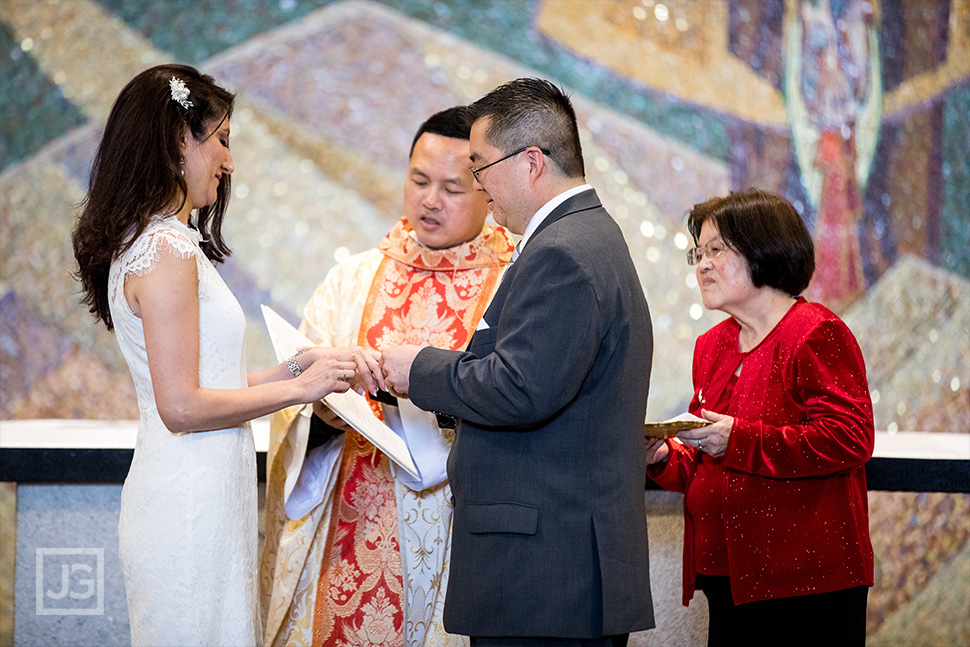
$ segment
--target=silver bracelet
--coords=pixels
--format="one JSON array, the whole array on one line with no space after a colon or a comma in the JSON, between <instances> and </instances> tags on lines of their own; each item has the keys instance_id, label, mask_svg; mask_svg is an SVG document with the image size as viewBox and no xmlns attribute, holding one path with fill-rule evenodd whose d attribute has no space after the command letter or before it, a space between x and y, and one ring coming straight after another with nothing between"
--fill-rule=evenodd
<instances>
[{"instance_id":1,"label":"silver bracelet","mask_svg":"<svg viewBox=\"0 0 970 647\"><path fill-rule=\"evenodd\" d=\"M303 371L296 360L296 355L292 356L294 357L289 358L286 362L288 368L294 377L299 377Z\"/></svg>"}]
</instances>

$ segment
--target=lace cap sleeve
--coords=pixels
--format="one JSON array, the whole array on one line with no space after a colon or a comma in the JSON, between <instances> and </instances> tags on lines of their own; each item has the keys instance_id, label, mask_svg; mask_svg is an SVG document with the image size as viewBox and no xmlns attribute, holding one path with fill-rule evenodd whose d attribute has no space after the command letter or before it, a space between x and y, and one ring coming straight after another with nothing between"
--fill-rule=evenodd
<instances>
[{"instance_id":1,"label":"lace cap sleeve","mask_svg":"<svg viewBox=\"0 0 970 647\"><path fill-rule=\"evenodd\" d=\"M109 298L113 301L121 300L120 292L123 288L129 276L143 276L153 271L158 265L162 251L181 259L196 258L199 285L198 292L200 298L205 294L209 273L207 269L211 265L199 246L201 235L196 231L184 225L173 217L154 221L139 236L118 262L113 264L109 284Z\"/></svg>"},{"instance_id":2,"label":"lace cap sleeve","mask_svg":"<svg viewBox=\"0 0 970 647\"><path fill-rule=\"evenodd\" d=\"M143 276L151 272L158 264L161 250L165 249L169 253L180 259L198 258L201 254L201 250L198 244L198 239L194 240L187 234L193 232L184 232L168 227L151 227L139 237L125 255L124 266L124 276Z\"/></svg>"}]
</instances>

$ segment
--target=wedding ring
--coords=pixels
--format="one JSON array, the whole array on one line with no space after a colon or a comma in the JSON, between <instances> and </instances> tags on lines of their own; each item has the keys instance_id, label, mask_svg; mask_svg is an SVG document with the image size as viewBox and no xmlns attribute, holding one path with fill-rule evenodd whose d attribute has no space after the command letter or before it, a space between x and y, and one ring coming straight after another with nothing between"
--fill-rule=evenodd
<instances>
[{"instance_id":1,"label":"wedding ring","mask_svg":"<svg viewBox=\"0 0 970 647\"><path fill-rule=\"evenodd\" d=\"M699 451L703 451L702 446L702 441L698 441L698 445L697 447Z\"/></svg>"}]
</instances>

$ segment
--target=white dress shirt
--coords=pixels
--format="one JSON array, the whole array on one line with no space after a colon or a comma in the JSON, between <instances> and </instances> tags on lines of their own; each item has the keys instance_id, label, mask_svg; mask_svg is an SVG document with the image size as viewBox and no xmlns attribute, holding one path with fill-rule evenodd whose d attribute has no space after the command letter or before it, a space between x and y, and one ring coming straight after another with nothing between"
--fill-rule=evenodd
<instances>
[{"instance_id":1,"label":"white dress shirt","mask_svg":"<svg viewBox=\"0 0 970 647\"><path fill-rule=\"evenodd\" d=\"M513 262L521 252L528 241L538 227L553 210L568 199L582 192L592 189L592 186L588 184L583 184L564 191L547 202L533 215L528 224L519 243L517 244L512 257Z\"/></svg>"}]
</instances>

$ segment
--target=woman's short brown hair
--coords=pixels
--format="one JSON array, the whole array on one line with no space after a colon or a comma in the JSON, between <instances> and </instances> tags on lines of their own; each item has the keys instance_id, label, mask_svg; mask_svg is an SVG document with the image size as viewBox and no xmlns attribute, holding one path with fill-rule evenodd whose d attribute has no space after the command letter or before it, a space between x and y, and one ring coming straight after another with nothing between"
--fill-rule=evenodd
<instances>
[{"instance_id":1,"label":"woman's short brown hair","mask_svg":"<svg viewBox=\"0 0 970 647\"><path fill-rule=\"evenodd\" d=\"M791 203L779 195L752 188L742 192L732 192L728 196L714 198L694 206L688 214L688 229L697 245L703 224L708 222L717 229L724 243L746 259L753 284L757 287L767 286L797 297L807 288L815 269L815 258L813 241L801 217Z\"/></svg>"}]
</instances>

